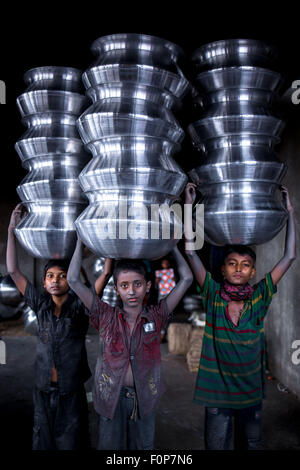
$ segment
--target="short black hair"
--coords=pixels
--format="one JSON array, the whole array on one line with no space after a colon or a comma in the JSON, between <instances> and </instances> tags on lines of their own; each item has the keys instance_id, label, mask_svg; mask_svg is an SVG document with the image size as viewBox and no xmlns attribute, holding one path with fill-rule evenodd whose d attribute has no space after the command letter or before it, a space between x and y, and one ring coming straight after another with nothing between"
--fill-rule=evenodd
<instances>
[{"instance_id":1,"label":"short black hair","mask_svg":"<svg viewBox=\"0 0 300 470\"><path fill-rule=\"evenodd\" d=\"M141 260L123 259L119 259L121 260L116 261L113 272L113 276L114 284L117 285L118 274L119 275L121 271L132 271L141 274L145 279L147 283L149 279L149 277L148 272L145 263Z\"/></svg>"},{"instance_id":2,"label":"short black hair","mask_svg":"<svg viewBox=\"0 0 300 470\"><path fill-rule=\"evenodd\" d=\"M223 263L225 263L226 259L229 255L233 253L237 253L240 255L248 255L252 258L253 262L253 265L255 265L256 259L256 255L254 251L249 247L245 245L240 245L236 244L238 245L227 245L224 247L223 258Z\"/></svg>"},{"instance_id":3,"label":"short black hair","mask_svg":"<svg viewBox=\"0 0 300 470\"><path fill-rule=\"evenodd\" d=\"M44 279L45 279L47 271L53 267L55 266L60 268L67 273L70 261L71 260L63 259L52 259L48 261L44 267Z\"/></svg>"}]
</instances>

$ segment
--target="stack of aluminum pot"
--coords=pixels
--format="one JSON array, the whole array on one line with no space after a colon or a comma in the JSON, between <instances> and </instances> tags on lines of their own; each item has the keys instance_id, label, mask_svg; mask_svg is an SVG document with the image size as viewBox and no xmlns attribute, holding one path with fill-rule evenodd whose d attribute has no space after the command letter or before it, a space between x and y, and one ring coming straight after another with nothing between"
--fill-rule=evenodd
<instances>
[{"instance_id":1,"label":"stack of aluminum pot","mask_svg":"<svg viewBox=\"0 0 300 470\"><path fill-rule=\"evenodd\" d=\"M97 57L95 64L83 74L83 82L93 103L80 117L77 122L79 132L86 147L94 156L79 176L81 186L89 200L89 205L76 221L78 234L88 248L98 256L114 258L159 258L171 250L181 237L182 219L177 213L170 217L170 207L177 201L187 182L187 177L172 156L180 150L184 133L172 112L180 107L182 99L189 89L189 83L182 74L178 64L182 51L176 44L152 36L133 34L117 34L99 38L92 45L92 51Z\"/></svg>"},{"instance_id":2,"label":"stack of aluminum pot","mask_svg":"<svg viewBox=\"0 0 300 470\"><path fill-rule=\"evenodd\" d=\"M288 215L282 204L278 189L286 170L285 164L279 161L274 151L274 147L279 141L284 125L274 110L274 98L278 92L282 83L282 78L275 68L277 51L269 45L260 41L245 39L232 39L212 43L202 46L193 53L192 60L194 64L195 82L199 95L196 99L201 108L201 118L189 126L188 130L194 144L201 153L201 165L190 172L190 177L200 190L202 197L200 202L204 204L204 221L205 239L214 245L235 244L262 244L272 239L283 228Z\"/></svg>"},{"instance_id":3,"label":"stack of aluminum pot","mask_svg":"<svg viewBox=\"0 0 300 470\"><path fill-rule=\"evenodd\" d=\"M87 98L81 92L83 88L81 78L82 72L74 68L46 66L29 70L24 77L25 83L29 85L25 92L17 98L17 102L22 118L22 122L29 128L15 146L23 165L29 172L18 187L17 191L28 213L18 225L15 230L17 238L28 253L37 258L67 258L72 255L76 241L76 232L74 221L87 205L87 200L81 189L78 179L78 175L90 158L89 153L85 151L76 127L76 119L86 109L88 102Z\"/></svg>"}]
</instances>

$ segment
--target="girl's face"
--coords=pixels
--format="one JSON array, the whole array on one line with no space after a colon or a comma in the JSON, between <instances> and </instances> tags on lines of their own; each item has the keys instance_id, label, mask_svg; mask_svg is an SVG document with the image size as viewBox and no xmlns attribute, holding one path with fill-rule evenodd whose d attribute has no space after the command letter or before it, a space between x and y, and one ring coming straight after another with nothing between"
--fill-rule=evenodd
<instances>
[{"instance_id":1,"label":"girl's face","mask_svg":"<svg viewBox=\"0 0 300 470\"><path fill-rule=\"evenodd\" d=\"M168 269L170 266L170 264L168 260L167 259L163 259L165 260L162 260L161 265L163 269Z\"/></svg>"},{"instance_id":2,"label":"girl's face","mask_svg":"<svg viewBox=\"0 0 300 470\"><path fill-rule=\"evenodd\" d=\"M250 279L254 277L256 271L254 267L253 259L248 255L241 255L237 253L232 253L228 255L222 268L222 273L225 279L229 282L233 284L238 285L246 284Z\"/></svg>"}]
</instances>

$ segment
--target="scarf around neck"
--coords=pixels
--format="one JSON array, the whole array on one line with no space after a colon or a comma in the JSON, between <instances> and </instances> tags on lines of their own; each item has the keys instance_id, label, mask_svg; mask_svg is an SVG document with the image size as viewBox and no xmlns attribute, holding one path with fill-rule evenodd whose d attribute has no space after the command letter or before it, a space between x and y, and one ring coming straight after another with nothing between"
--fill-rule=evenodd
<instances>
[{"instance_id":1,"label":"scarf around neck","mask_svg":"<svg viewBox=\"0 0 300 470\"><path fill-rule=\"evenodd\" d=\"M229 302L232 301L238 301L250 299L252 297L254 290L254 288L248 283L238 286L232 284L225 280L224 280L222 284L221 283L220 294L221 298Z\"/></svg>"}]
</instances>

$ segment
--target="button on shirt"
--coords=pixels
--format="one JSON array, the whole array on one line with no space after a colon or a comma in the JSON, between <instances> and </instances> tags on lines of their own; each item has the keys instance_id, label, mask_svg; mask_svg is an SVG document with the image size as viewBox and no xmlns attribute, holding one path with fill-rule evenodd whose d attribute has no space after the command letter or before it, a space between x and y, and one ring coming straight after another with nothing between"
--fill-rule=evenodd
<instances>
[{"instance_id":1,"label":"button on shirt","mask_svg":"<svg viewBox=\"0 0 300 470\"><path fill-rule=\"evenodd\" d=\"M34 286L28 281L23 299L29 305L36 314L38 323L37 344L35 366L35 383L38 389L45 391L49 391L53 366L57 368L59 393L67 393L75 391L78 386L86 381L91 375L88 364L85 343L85 337L88 326L88 318L85 313L85 307L78 297L70 289L67 301L62 305L60 317L55 317L54 312L55 306L50 295L47 293L40 294Z\"/></svg>"},{"instance_id":2,"label":"button on shirt","mask_svg":"<svg viewBox=\"0 0 300 470\"><path fill-rule=\"evenodd\" d=\"M90 311L90 320L94 327L99 331L100 351L96 366L93 393L95 410L102 416L112 419L115 411L126 371L131 363L138 403L140 417L147 415L155 409L164 390L164 386L161 379L160 331L166 326L169 318L165 300L154 306L145 307L137 319L131 337L129 325L126 320L126 313L118 307L112 307L94 295L93 305Z\"/></svg>"}]
</instances>

